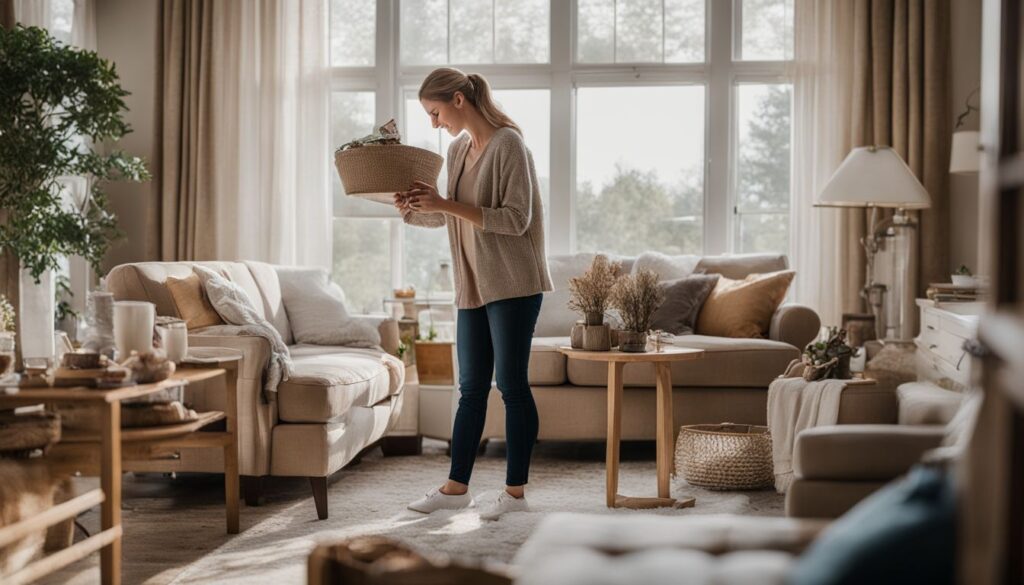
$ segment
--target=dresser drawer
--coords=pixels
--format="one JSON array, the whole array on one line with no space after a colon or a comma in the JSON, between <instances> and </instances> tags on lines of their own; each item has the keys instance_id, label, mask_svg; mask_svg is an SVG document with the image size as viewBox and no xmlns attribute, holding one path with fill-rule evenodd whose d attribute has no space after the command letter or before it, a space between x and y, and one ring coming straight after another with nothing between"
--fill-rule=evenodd
<instances>
[{"instance_id":1,"label":"dresser drawer","mask_svg":"<svg viewBox=\"0 0 1024 585\"><path fill-rule=\"evenodd\" d=\"M924 307L921 312L921 330L923 334L926 331L938 332L941 328L941 322L942 320L939 314L933 310Z\"/></svg>"}]
</instances>

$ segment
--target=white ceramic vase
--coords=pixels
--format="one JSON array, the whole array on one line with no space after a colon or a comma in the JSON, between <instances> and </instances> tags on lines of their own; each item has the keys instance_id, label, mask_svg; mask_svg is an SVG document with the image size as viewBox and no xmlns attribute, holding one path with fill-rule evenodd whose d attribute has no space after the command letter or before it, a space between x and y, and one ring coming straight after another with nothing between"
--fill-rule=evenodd
<instances>
[{"instance_id":1,"label":"white ceramic vase","mask_svg":"<svg viewBox=\"0 0 1024 585\"><path fill-rule=\"evenodd\" d=\"M22 268L19 281L19 330L22 359L30 363L41 359L52 363L55 351L54 319L55 311L55 282L52 270L47 270L41 275L38 284L29 270Z\"/></svg>"},{"instance_id":2,"label":"white ceramic vase","mask_svg":"<svg viewBox=\"0 0 1024 585\"><path fill-rule=\"evenodd\" d=\"M155 315L155 307L153 303L138 301L115 301L114 306L114 336L119 355L118 359L124 361L134 350L140 354L152 352Z\"/></svg>"}]
</instances>

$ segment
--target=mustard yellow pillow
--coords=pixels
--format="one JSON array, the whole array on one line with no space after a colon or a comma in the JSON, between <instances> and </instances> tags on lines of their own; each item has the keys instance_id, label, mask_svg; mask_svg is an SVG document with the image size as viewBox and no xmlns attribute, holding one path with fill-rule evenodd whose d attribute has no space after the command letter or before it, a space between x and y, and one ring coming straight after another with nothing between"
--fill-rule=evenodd
<instances>
[{"instance_id":1,"label":"mustard yellow pillow","mask_svg":"<svg viewBox=\"0 0 1024 585\"><path fill-rule=\"evenodd\" d=\"M185 278L178 278L168 277L165 282L174 302L180 317L185 320L187 329L191 330L216 325L225 324L208 300L198 275L194 273Z\"/></svg>"},{"instance_id":2,"label":"mustard yellow pillow","mask_svg":"<svg viewBox=\"0 0 1024 585\"><path fill-rule=\"evenodd\" d=\"M702 307L697 322L696 333L702 335L738 338L761 338L767 335L773 314L784 299L791 282L795 275L795 271L786 270L769 273L748 275L744 280L735 280L721 277Z\"/></svg>"}]
</instances>

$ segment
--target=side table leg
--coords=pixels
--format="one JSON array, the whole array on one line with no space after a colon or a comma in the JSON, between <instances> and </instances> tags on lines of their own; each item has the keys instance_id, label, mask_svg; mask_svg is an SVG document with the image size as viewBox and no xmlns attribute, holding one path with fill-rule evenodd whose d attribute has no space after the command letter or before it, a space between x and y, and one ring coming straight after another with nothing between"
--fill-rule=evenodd
<instances>
[{"instance_id":1,"label":"side table leg","mask_svg":"<svg viewBox=\"0 0 1024 585\"><path fill-rule=\"evenodd\" d=\"M609 361L608 366L608 387L606 469L606 504L610 509L615 507L617 494L621 428L621 408L623 389L623 369L625 364L621 362Z\"/></svg>"},{"instance_id":2,"label":"side table leg","mask_svg":"<svg viewBox=\"0 0 1024 585\"><path fill-rule=\"evenodd\" d=\"M101 404L101 458L100 481L105 498L101 506L101 530L107 530L121 525L122 473L121 444L121 429L120 402ZM121 580L122 544L121 536L117 536L111 543L101 549L101 582L105 585L119 585Z\"/></svg>"},{"instance_id":3,"label":"side table leg","mask_svg":"<svg viewBox=\"0 0 1024 585\"><path fill-rule=\"evenodd\" d=\"M225 480L225 500L227 527L227 534L238 534L240 529L239 516L239 494L240 490L239 479L238 446L237 368L237 361L234 366L227 369L224 379L226 397L227 419L226 423L230 441L224 448Z\"/></svg>"},{"instance_id":4,"label":"side table leg","mask_svg":"<svg viewBox=\"0 0 1024 585\"><path fill-rule=\"evenodd\" d=\"M670 476L672 464L673 409L672 400L672 388L670 364L665 362L655 363L656 373L657 411L657 427L656 431L658 498L670 498Z\"/></svg>"}]
</instances>

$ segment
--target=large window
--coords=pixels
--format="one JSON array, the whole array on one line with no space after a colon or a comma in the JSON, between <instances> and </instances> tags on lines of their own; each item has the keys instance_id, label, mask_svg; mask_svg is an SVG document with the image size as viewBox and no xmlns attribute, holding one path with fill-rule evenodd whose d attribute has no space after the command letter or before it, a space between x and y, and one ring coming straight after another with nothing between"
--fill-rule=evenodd
<instances>
[{"instance_id":1,"label":"large window","mask_svg":"<svg viewBox=\"0 0 1024 585\"><path fill-rule=\"evenodd\" d=\"M419 83L436 66L452 66L487 77L501 106L520 126L537 165L544 205L549 254L602 251L633 255L648 249L668 253L789 252L790 150L792 91L787 68L793 57L793 0L331 0L332 138L337 145L365 134L391 117L398 119L404 142L446 154L453 137L433 129L416 96ZM392 287L412 285L426 295L439 263L450 260L446 230L406 226L389 207L345 196L337 177L332 178L335 214L334 277L345 290L352 311L377 311ZM447 189L447 175L443 169L438 190Z\"/></svg>"}]
</instances>

